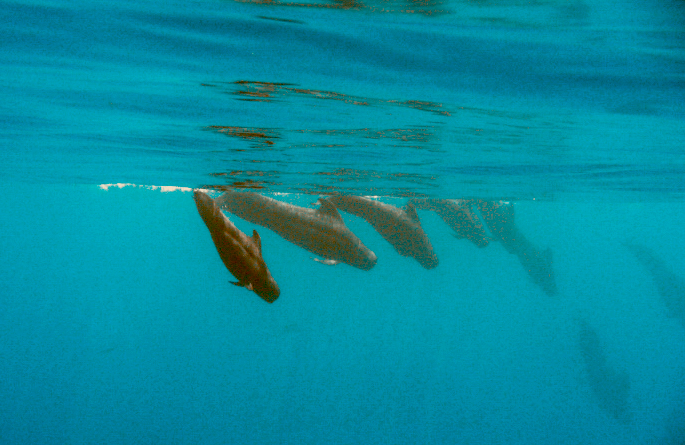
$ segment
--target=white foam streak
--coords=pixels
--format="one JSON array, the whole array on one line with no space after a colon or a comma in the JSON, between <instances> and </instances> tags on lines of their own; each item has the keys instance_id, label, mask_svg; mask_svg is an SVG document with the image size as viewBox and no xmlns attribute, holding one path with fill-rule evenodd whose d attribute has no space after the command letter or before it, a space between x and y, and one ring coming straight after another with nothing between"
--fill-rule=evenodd
<instances>
[{"instance_id":1,"label":"white foam streak","mask_svg":"<svg viewBox=\"0 0 685 445\"><path fill-rule=\"evenodd\" d=\"M147 189L152 190L158 190L164 193L172 192L177 191L186 192L190 192L194 189L188 187L168 186L142 185L138 185L130 183L118 183L114 184L100 184L98 187L106 191L110 188L115 187L121 189L125 187L135 187Z\"/></svg>"}]
</instances>

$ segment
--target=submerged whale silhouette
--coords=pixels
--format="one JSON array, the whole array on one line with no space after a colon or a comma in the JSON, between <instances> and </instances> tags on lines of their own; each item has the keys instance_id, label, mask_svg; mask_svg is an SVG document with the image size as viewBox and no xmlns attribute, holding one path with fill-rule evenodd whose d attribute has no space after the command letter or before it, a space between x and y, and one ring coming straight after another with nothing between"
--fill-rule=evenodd
<instances>
[{"instance_id":1,"label":"submerged whale silhouette","mask_svg":"<svg viewBox=\"0 0 685 445\"><path fill-rule=\"evenodd\" d=\"M662 259L658 258L653 250L645 246L631 242L626 241L623 244L635 257L640 263L651 275L658 292L667 308L669 316L677 318L685 329L685 280L674 274Z\"/></svg>"},{"instance_id":2,"label":"submerged whale silhouette","mask_svg":"<svg viewBox=\"0 0 685 445\"><path fill-rule=\"evenodd\" d=\"M600 407L607 413L611 415L618 421L625 424L631 423L632 415L629 409L630 379L628 374L624 371L619 371L610 366L607 361L605 352L601 345L599 336L593 327L582 318L579 322L579 335L578 339L581 355L584 361L589 383Z\"/></svg>"},{"instance_id":3,"label":"submerged whale silhouette","mask_svg":"<svg viewBox=\"0 0 685 445\"><path fill-rule=\"evenodd\" d=\"M432 269L438 265L438 259L428 238L421 226L415 207L410 203L403 209L371 199L357 196L336 195L326 199L339 209L363 218L373 226L395 249L400 255L414 257L425 269Z\"/></svg>"},{"instance_id":4,"label":"submerged whale silhouette","mask_svg":"<svg viewBox=\"0 0 685 445\"><path fill-rule=\"evenodd\" d=\"M262 256L261 240L257 232L253 230L253 236L249 237L239 230L223 213L213 198L199 190L194 190L194 199L199 213L208 228L218 253L226 267L239 281L231 284L245 287L249 290L253 291L267 302L271 303L277 299L280 293L280 289L267 268Z\"/></svg>"},{"instance_id":5,"label":"submerged whale silhouette","mask_svg":"<svg viewBox=\"0 0 685 445\"><path fill-rule=\"evenodd\" d=\"M469 240L479 247L485 247L490 243L483 223L474 211L473 206L477 203L473 200L455 199L415 198L410 201L417 209L434 211L454 232L457 238L465 238Z\"/></svg>"},{"instance_id":6,"label":"submerged whale silhouette","mask_svg":"<svg viewBox=\"0 0 685 445\"><path fill-rule=\"evenodd\" d=\"M287 240L303 248L324 258L323 263L330 264L345 263L364 270L370 270L377 262L377 256L369 249L348 229L334 205L326 200L319 199L320 207L316 209L295 206L255 193L229 190L216 199L218 205L235 215L245 220L262 226L274 231Z\"/></svg>"},{"instance_id":7,"label":"submerged whale silhouette","mask_svg":"<svg viewBox=\"0 0 685 445\"><path fill-rule=\"evenodd\" d=\"M541 250L521 233L515 225L514 207L511 203L503 201L492 201L478 200L477 204L482 217L494 238L498 240L508 252L517 256L521 264L536 284L549 296L553 296L558 292L553 268L553 255L551 249Z\"/></svg>"}]
</instances>

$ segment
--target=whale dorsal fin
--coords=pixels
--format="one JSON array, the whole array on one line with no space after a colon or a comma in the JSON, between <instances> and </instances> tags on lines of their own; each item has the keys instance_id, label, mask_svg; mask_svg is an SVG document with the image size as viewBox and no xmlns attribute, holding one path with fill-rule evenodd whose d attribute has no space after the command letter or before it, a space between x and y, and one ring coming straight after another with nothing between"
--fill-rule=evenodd
<instances>
[{"instance_id":1,"label":"whale dorsal fin","mask_svg":"<svg viewBox=\"0 0 685 445\"><path fill-rule=\"evenodd\" d=\"M405 211L409 217L411 219L416 222L419 222L419 218L415 207L410 201L405 207Z\"/></svg>"},{"instance_id":2,"label":"whale dorsal fin","mask_svg":"<svg viewBox=\"0 0 685 445\"><path fill-rule=\"evenodd\" d=\"M335 206L329 201L324 199L319 199L318 201L321 206L317 209L317 213L331 217L342 222L343 220Z\"/></svg>"},{"instance_id":3,"label":"whale dorsal fin","mask_svg":"<svg viewBox=\"0 0 685 445\"><path fill-rule=\"evenodd\" d=\"M255 244L256 245L260 255L262 254L261 238L256 230L253 230L253 234L252 238Z\"/></svg>"}]
</instances>

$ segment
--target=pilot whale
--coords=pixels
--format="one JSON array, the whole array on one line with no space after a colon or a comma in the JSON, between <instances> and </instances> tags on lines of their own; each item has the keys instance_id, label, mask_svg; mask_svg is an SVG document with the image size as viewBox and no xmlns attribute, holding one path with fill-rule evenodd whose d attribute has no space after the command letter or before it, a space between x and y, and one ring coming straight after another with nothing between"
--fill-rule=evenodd
<instances>
[{"instance_id":1,"label":"pilot whale","mask_svg":"<svg viewBox=\"0 0 685 445\"><path fill-rule=\"evenodd\" d=\"M521 264L536 284L549 296L553 296L558 292L553 267L553 254L551 249L542 250L526 238L518 229L515 223L515 215L513 203L505 201L492 201L478 200L477 204L483 219L487 225L494 238L502 244L506 251L517 256Z\"/></svg>"},{"instance_id":2,"label":"pilot whale","mask_svg":"<svg viewBox=\"0 0 685 445\"><path fill-rule=\"evenodd\" d=\"M685 327L685 280L676 275L663 260L659 258L653 250L645 246L626 240L623 244L635 257L642 266L648 271L651 276L659 294L667 308L669 316L679 319L680 323Z\"/></svg>"},{"instance_id":3,"label":"pilot whale","mask_svg":"<svg viewBox=\"0 0 685 445\"><path fill-rule=\"evenodd\" d=\"M421 226L415 207L410 203L403 209L371 199L357 196L335 195L325 200L332 203L339 209L363 218L375 228L395 249L400 255L412 257L418 261L425 269L432 269L438 265L438 259L428 238Z\"/></svg>"},{"instance_id":4,"label":"pilot whale","mask_svg":"<svg viewBox=\"0 0 685 445\"><path fill-rule=\"evenodd\" d=\"M314 209L296 206L251 192L229 190L216 199L218 205L229 212L245 220L262 226L274 231L285 239L325 259L322 263L329 264L345 263L363 270L370 270L377 262L377 256L369 249L348 229L334 205L326 200L319 199L320 208Z\"/></svg>"},{"instance_id":5,"label":"pilot whale","mask_svg":"<svg viewBox=\"0 0 685 445\"><path fill-rule=\"evenodd\" d=\"M629 407L630 390L631 386L629 375L624 371L617 370L609 365L605 351L602 347L598 333L587 321L582 319L578 321L580 326L578 340L582 357L585 363L588 381L599 405L606 413L611 415L618 421L625 424L630 423L633 417Z\"/></svg>"},{"instance_id":6,"label":"pilot whale","mask_svg":"<svg viewBox=\"0 0 685 445\"><path fill-rule=\"evenodd\" d=\"M473 207L476 202L472 200L454 199L429 199L425 198L419 199L417 198L410 201L417 209L434 211L455 233L455 237L460 238L465 238L469 240L479 247L485 247L490 243L483 223L475 213Z\"/></svg>"},{"instance_id":7,"label":"pilot whale","mask_svg":"<svg viewBox=\"0 0 685 445\"><path fill-rule=\"evenodd\" d=\"M239 281L231 283L238 286L242 286L254 292L267 302L271 303L277 299L280 293L280 289L267 268L262 256L261 240L257 232L253 230L253 236L249 237L242 232L227 218L216 204L215 200L205 193L199 190L194 190L194 199L199 213L207 227L217 250L225 266Z\"/></svg>"}]
</instances>

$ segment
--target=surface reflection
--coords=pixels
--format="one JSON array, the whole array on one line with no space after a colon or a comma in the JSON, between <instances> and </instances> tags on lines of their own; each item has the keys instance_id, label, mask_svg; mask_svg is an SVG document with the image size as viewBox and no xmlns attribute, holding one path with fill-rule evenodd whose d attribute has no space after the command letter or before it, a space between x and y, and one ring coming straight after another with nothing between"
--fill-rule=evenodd
<instances>
[{"instance_id":1,"label":"surface reflection","mask_svg":"<svg viewBox=\"0 0 685 445\"><path fill-rule=\"evenodd\" d=\"M405 2L388 0L384 1L375 0L362 2L354 0L339 0L299 2L274 0L233 0L240 3L248 3L273 6L284 7L320 8L350 10L361 10L369 12L382 13L400 13L429 15L440 14L444 14L448 12L444 5L444 2L436 0L409 0Z\"/></svg>"},{"instance_id":2,"label":"surface reflection","mask_svg":"<svg viewBox=\"0 0 685 445\"><path fill-rule=\"evenodd\" d=\"M596 152L596 162L577 164L568 161L577 154L568 144L569 133L577 124L572 120L553 121L545 114L444 104L420 98L383 98L310 88L290 83L249 80L205 82L200 86L219 95L247 103L229 105L231 117L205 123L204 130L226 138L215 140L216 146L232 154L230 158L223 157L212 163L211 175L226 177L226 186L242 186L252 181L261 181L260 186L277 192L330 193L363 195L439 197L442 190L464 190L465 194L484 196L502 196L507 193L526 198L551 197L553 193L581 193L583 185L603 181L602 187L621 186L619 181L634 180L635 173L620 163L606 163L600 150ZM361 171L363 175L340 174L352 170ZM291 110L300 110L297 116L291 116Z\"/></svg>"},{"instance_id":3,"label":"surface reflection","mask_svg":"<svg viewBox=\"0 0 685 445\"><path fill-rule=\"evenodd\" d=\"M241 127L231 126L223 126L213 125L208 127L208 129L232 137L234 137L249 141L253 143L252 147L268 146L274 144L274 139L280 138L278 130L267 128Z\"/></svg>"},{"instance_id":4,"label":"surface reflection","mask_svg":"<svg viewBox=\"0 0 685 445\"><path fill-rule=\"evenodd\" d=\"M450 111L443 108L443 104L429 101L415 100L401 100L381 99L357 96L331 91L300 88L293 84L286 83L241 80L232 82L205 83L201 86L216 88L221 92L234 95L243 100L268 102L287 99L289 97L312 98L338 101L357 106L379 106L383 105L415 109L445 116L451 116Z\"/></svg>"},{"instance_id":5,"label":"surface reflection","mask_svg":"<svg viewBox=\"0 0 685 445\"><path fill-rule=\"evenodd\" d=\"M251 148L271 148L275 149L278 147L268 147L274 145L276 139L282 139L281 133L287 133L301 135L306 135L313 139L309 142L302 144L290 144L287 148L293 149L302 148L333 147L345 147L350 145L344 138L351 138L379 140L386 139L404 143L403 147L422 149L423 148L430 149L435 135L433 127L376 129L371 128L351 129L329 129L319 130L303 129L281 130L273 128L226 126L212 125L207 127L207 130L228 136L252 142ZM245 151L238 148L233 148L237 151Z\"/></svg>"},{"instance_id":6,"label":"surface reflection","mask_svg":"<svg viewBox=\"0 0 685 445\"><path fill-rule=\"evenodd\" d=\"M426 195L414 190L410 187L374 187L374 183L390 181L429 188L438 188L437 177L432 175L392 173L364 170L342 168L331 171L322 171L311 173L299 171L286 172L258 170L234 170L222 173L213 173L209 176L225 179L227 185L206 184L200 187L205 189L226 190L233 188L272 190L280 188L289 177L300 177L305 174L310 174L322 180L315 182L299 182L298 184L289 186L289 190L298 193L311 195L328 194L340 194L363 193L371 196L388 195L396 197L421 197ZM323 182L327 180L328 184Z\"/></svg>"},{"instance_id":7,"label":"surface reflection","mask_svg":"<svg viewBox=\"0 0 685 445\"><path fill-rule=\"evenodd\" d=\"M315 8L332 9L380 14L418 14L426 16L442 16L448 14L459 14L480 23L495 24L499 26L526 27L545 26L544 18L551 17L561 25L574 26L585 25L591 18L591 9L584 0L580 0L561 2L555 1L501 0L458 0L450 6L447 1L439 0L312 0L297 1L275 0L232 0L236 2L278 7ZM531 11L529 14L512 15L511 10ZM287 21L291 20L260 16L260 18Z\"/></svg>"},{"instance_id":8,"label":"surface reflection","mask_svg":"<svg viewBox=\"0 0 685 445\"><path fill-rule=\"evenodd\" d=\"M240 80L231 82L202 83L201 86L232 97L236 100L252 102L247 107L257 113L248 120L266 122L270 125L246 125L242 122L209 122L204 130L230 138L224 149L234 157L222 160L215 165L229 165L230 169L223 170L219 167L209 174L215 178L224 178L228 187L252 188L313 194L328 194L332 193L395 196L425 196L426 190L438 188L438 177L434 174L421 174L446 152L442 142L444 119L452 115L441 103L417 99L383 99L301 87L291 83ZM291 108L311 108L317 116L294 123L285 113ZM383 121L377 119L379 111L386 111L388 118ZM354 113L351 119L339 119L340 113ZM380 189L379 183L398 185ZM323 108L318 101L328 102ZM370 121L377 125L365 125Z\"/></svg>"}]
</instances>

